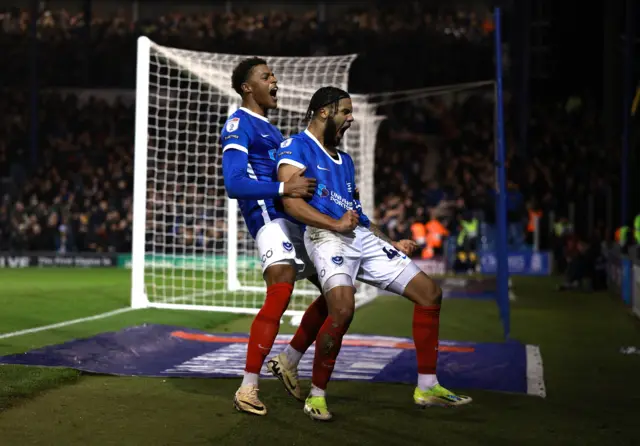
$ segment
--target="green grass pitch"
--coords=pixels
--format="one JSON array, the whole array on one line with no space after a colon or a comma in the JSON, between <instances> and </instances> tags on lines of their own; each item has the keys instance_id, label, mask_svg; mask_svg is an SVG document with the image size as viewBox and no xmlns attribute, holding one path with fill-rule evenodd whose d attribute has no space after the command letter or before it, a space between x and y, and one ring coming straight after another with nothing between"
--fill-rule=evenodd
<instances>
[{"instance_id":1,"label":"green grass pitch","mask_svg":"<svg viewBox=\"0 0 640 446\"><path fill-rule=\"evenodd\" d=\"M276 381L263 381L260 392L271 413L265 418L236 413L231 400L239 381L227 379L157 379L96 376L65 369L0 366L0 445L121 445L332 445L552 445L637 445L640 404L640 355L621 355L621 346L640 346L640 326L614 298L606 293L580 294L554 292L551 278L513 278L517 299L512 305L513 338L541 347L548 398L480 391L466 392L475 398L471 406L454 409L419 409L412 407L412 388L404 385L336 382L330 388L329 403L337 418L331 423L321 424L305 418L300 404L290 399ZM129 305L129 270L10 269L0 271L0 334L99 314ZM233 314L149 309L133 311L98 320L0 340L0 354L14 353L147 322L185 326L219 332L247 331L252 318ZM501 341L501 332L495 303L486 301L446 300L443 307L441 337L448 340ZM411 305L399 298L383 297L358 311L351 332L404 336L411 336ZM291 327L283 326L283 332L291 332Z\"/></svg>"}]
</instances>

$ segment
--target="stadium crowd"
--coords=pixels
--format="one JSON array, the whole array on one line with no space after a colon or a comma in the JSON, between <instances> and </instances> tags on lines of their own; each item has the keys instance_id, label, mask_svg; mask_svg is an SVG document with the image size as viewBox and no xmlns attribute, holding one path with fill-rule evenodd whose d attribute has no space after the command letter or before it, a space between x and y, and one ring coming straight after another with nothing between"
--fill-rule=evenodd
<instances>
[{"instance_id":1,"label":"stadium crowd","mask_svg":"<svg viewBox=\"0 0 640 446\"><path fill-rule=\"evenodd\" d=\"M257 16L239 12L193 16L173 14L134 23L122 16L92 18L88 40L82 14L74 15L64 11L43 11L38 22L38 78L42 87L108 87L131 88L134 77L135 37L144 33L160 44L218 52L291 55L362 53L354 65L351 83L356 91L393 90L490 78L491 67L490 44L491 22L481 14L459 11L443 13L406 9L386 10L356 10L320 30L315 10L296 18L282 11ZM51 92L39 94L37 163L30 163L29 96L23 88L15 88L0 97L0 178L4 178L0 208L0 250L37 250L113 252L129 251L131 241L133 165L133 107L124 101L109 101ZM383 111L389 118L382 126L376 151L376 220L394 238L413 238L411 224L437 218L450 233L457 232L458 221L471 213L493 222L493 102L484 90L474 90L461 94L447 94L390 106ZM521 154L507 124L510 191L509 200L510 241L516 246L524 243L529 208L553 211L557 217L568 217L566 203L586 194L603 194L614 182L612 154L598 147L598 116L590 102L577 105L574 97L565 103L542 104L533 111L528 154ZM0 15L0 46L12 63L0 70L0 83L24 88L29 59L28 12L11 10ZM224 226L208 227L204 217L187 229L176 229L176 222L149 222L149 229L168 232L173 246L196 246L200 249L224 249L218 242ZM202 197L185 210L190 211L201 205L204 213L223 209L218 197ZM407 70L407 41L421 48L425 55ZM439 64L427 63L428 55L438 57Z\"/></svg>"},{"instance_id":2,"label":"stadium crowd","mask_svg":"<svg viewBox=\"0 0 640 446\"><path fill-rule=\"evenodd\" d=\"M0 250L35 250L64 252L83 251L106 252L127 252L131 243L133 159L132 146L133 109L121 103L110 105L93 97L84 104L74 95L47 94L40 96L39 163L31 168L29 163L28 101L23 93L15 92L0 95L0 126L6 133L0 132L0 156L6 180L3 184L3 195L0 207Z\"/></svg>"},{"instance_id":3,"label":"stadium crowd","mask_svg":"<svg viewBox=\"0 0 640 446\"><path fill-rule=\"evenodd\" d=\"M214 12L187 15L179 13L167 14L151 19L130 20L123 10L112 16L105 17L95 14L90 19L90 32L86 28L84 12L74 13L64 10L43 10L38 21L37 36L39 78L43 85L66 86L133 87L135 76L135 39L142 33L161 45L205 51L238 54L268 54L276 56L298 56L359 53L360 57L354 66L355 78L350 87L358 91L393 90L424 86L425 80L435 85L491 78L491 41L489 37L492 26L489 13L455 8L430 9L424 3L416 3L389 7L354 8L323 26L319 24L315 5L311 5L306 13L295 14L285 10L266 10L258 15L237 8L230 13ZM9 8L0 17L2 28L1 51L12 63L0 72L0 85L25 84L29 70L29 12ZM436 55L440 64L429 63ZM409 57L421 53L421 58Z\"/></svg>"}]
</instances>

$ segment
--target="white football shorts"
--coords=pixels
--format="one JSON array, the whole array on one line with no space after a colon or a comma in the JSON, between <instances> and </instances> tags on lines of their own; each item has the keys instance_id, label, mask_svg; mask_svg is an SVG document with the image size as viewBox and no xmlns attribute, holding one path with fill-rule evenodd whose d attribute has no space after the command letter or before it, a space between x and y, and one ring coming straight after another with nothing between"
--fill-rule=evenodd
<instances>
[{"instance_id":1,"label":"white football shorts","mask_svg":"<svg viewBox=\"0 0 640 446\"><path fill-rule=\"evenodd\" d=\"M276 264L292 264L297 270L297 275L296 280L306 279L315 274L315 270L312 263L307 254L304 243L303 234L303 229L294 223L282 218L271 221L263 226L257 233L256 238L263 274L269 266Z\"/></svg>"},{"instance_id":2,"label":"white football shorts","mask_svg":"<svg viewBox=\"0 0 640 446\"><path fill-rule=\"evenodd\" d=\"M334 232L315 228L307 227L304 236L304 241L307 252L314 264L324 293L330 289L325 289L325 285L330 278L339 274L346 274L351 280L351 284L355 286L356 280L372 285L380 289L388 289L400 295L406 286L420 270L408 257L383 240L372 233L369 229L359 226L349 235L339 234Z\"/></svg>"}]
</instances>

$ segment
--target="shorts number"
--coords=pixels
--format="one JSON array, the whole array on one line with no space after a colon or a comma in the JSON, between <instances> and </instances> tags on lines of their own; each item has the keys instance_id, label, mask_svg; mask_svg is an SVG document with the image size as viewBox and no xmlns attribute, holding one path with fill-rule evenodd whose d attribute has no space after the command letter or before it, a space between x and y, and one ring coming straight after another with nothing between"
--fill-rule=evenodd
<instances>
[{"instance_id":1,"label":"shorts number","mask_svg":"<svg viewBox=\"0 0 640 446\"><path fill-rule=\"evenodd\" d=\"M387 247L383 247L382 249L385 253L387 256L389 260L391 260L398 256L399 256L399 252L397 250L393 249L388 249Z\"/></svg>"},{"instance_id":2,"label":"shorts number","mask_svg":"<svg viewBox=\"0 0 640 446\"><path fill-rule=\"evenodd\" d=\"M263 256L262 254L261 260L263 264L266 263L267 260L273 256L273 252L270 248Z\"/></svg>"}]
</instances>

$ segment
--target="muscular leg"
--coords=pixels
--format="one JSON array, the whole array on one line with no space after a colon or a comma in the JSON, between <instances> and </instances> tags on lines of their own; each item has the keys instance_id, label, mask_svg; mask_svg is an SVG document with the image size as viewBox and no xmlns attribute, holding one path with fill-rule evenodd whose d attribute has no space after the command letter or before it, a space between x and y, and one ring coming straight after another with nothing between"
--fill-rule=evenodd
<instances>
[{"instance_id":1,"label":"muscular leg","mask_svg":"<svg viewBox=\"0 0 640 446\"><path fill-rule=\"evenodd\" d=\"M413 318L413 335L416 351L418 370L418 385L414 392L414 402L421 406L439 405L444 406L455 406L472 402L470 397L457 395L439 385L436 374L438 356L439 324L440 309L442 298L442 292L438 284L432 279L421 271L416 273L417 267L412 264L387 288L390 290L402 295L415 303ZM411 274L416 274L406 283Z\"/></svg>"},{"instance_id":2,"label":"muscular leg","mask_svg":"<svg viewBox=\"0 0 640 446\"><path fill-rule=\"evenodd\" d=\"M419 374L427 376L422 377L422 382L429 387L434 385L437 381L435 375L439 329L439 316L442 293L439 285L424 273L418 272L402 290L390 288L415 303L413 323L413 334L418 354ZM287 349L289 356L296 364L304 352L312 345L314 339L321 337L317 334L321 326L326 329L328 317L339 311L344 311L344 297L339 293L339 297L333 297L333 289L327 294L326 299L321 296L314 301L304 314L301 324ZM352 287L338 287L334 290L347 289L351 295L351 318L355 303ZM316 339L316 359L319 351L318 341ZM345 291L335 291L342 294ZM323 326L321 321L325 321Z\"/></svg>"},{"instance_id":3,"label":"muscular leg","mask_svg":"<svg viewBox=\"0 0 640 446\"><path fill-rule=\"evenodd\" d=\"M267 292L264 304L254 319L251 327L243 385L250 384L257 384L259 374L266 357L270 352L280 327L280 321L289 303L296 277L296 270L291 264L275 264L270 266L265 270L264 277L267 287Z\"/></svg>"},{"instance_id":4,"label":"muscular leg","mask_svg":"<svg viewBox=\"0 0 640 446\"><path fill-rule=\"evenodd\" d=\"M252 323L247 351L246 363L244 376L241 386L236 392L234 399L234 405L238 410L259 415L266 415L267 409L258 397L258 380L259 374L266 357L270 352L279 330L280 321L289 303L296 277L296 269L288 263L279 263L269 266L265 271L264 276L267 287L266 297L263 305Z\"/></svg>"},{"instance_id":5,"label":"muscular leg","mask_svg":"<svg viewBox=\"0 0 640 446\"><path fill-rule=\"evenodd\" d=\"M324 298L321 294L311 305L307 310L304 315L293 339L285 348L283 352L267 361L267 370L273 375L280 380L289 394L300 401L304 400L301 388L298 382L298 373L297 366L301 358L308 348L314 341L327 316L327 306ZM320 289L317 277L309 279Z\"/></svg>"},{"instance_id":6,"label":"muscular leg","mask_svg":"<svg viewBox=\"0 0 640 446\"><path fill-rule=\"evenodd\" d=\"M285 353L290 363L297 364L301 358L315 340L319 331L328 315L328 308L326 300L323 295L319 295L311 304L304 313L300 324L289 344L285 349ZM308 279L320 290L321 286L316 275Z\"/></svg>"},{"instance_id":7,"label":"muscular leg","mask_svg":"<svg viewBox=\"0 0 640 446\"><path fill-rule=\"evenodd\" d=\"M352 320L355 308L355 290L350 276L341 273L329 278L324 285L324 294L327 305L328 314L321 327L316 338L316 346L312 374L312 386L309 397L305 401L304 412L313 419L325 421L331 420L332 416L327 407L325 396L325 392L333 371L337 357L340 351L343 337L347 331Z\"/></svg>"},{"instance_id":8,"label":"muscular leg","mask_svg":"<svg viewBox=\"0 0 640 446\"><path fill-rule=\"evenodd\" d=\"M415 303L412 330L416 350L418 369L418 385L423 391L437 384L436 371L439 334L439 321L442 292L438 284L421 271L407 285L402 295Z\"/></svg>"},{"instance_id":9,"label":"muscular leg","mask_svg":"<svg viewBox=\"0 0 640 446\"><path fill-rule=\"evenodd\" d=\"M341 348L342 338L347 331L352 320L355 309L354 287L350 286L336 286L325 293L328 314L321 327L316 338L316 347L313 367L311 396L323 396L333 370L335 362Z\"/></svg>"}]
</instances>

